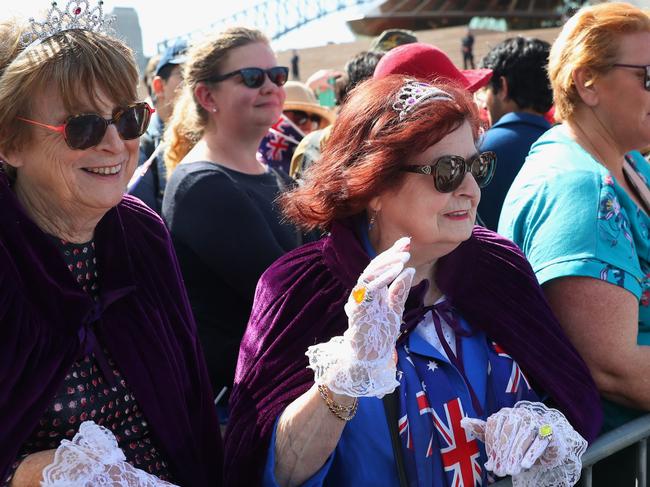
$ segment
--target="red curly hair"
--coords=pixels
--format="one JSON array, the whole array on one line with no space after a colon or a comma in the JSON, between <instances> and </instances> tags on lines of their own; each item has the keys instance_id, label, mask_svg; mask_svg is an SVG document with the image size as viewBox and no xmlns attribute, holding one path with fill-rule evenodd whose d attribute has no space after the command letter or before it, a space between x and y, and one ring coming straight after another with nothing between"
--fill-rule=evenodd
<instances>
[{"instance_id":1,"label":"red curly hair","mask_svg":"<svg viewBox=\"0 0 650 487\"><path fill-rule=\"evenodd\" d=\"M288 219L306 230L329 229L334 221L363 213L371 199L384 191L398 187L405 175L399 168L415 155L421 153L461 126L466 121L470 123L475 141L479 133L478 110L470 93L463 89L444 82L434 82L435 86L450 94L453 100L423 101L410 111L403 120L399 121L399 113L392 107L398 92L409 78L399 75L391 75L381 79L371 79L361 84L350 93L343 106L321 156L305 173L304 184L284 195L280 201L285 214Z\"/></svg>"}]
</instances>

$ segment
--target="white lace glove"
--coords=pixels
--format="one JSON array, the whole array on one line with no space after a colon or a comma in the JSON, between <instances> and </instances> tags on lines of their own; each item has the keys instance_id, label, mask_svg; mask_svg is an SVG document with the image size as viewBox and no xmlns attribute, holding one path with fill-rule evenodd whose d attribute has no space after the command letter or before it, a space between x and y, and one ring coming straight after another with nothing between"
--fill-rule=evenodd
<instances>
[{"instance_id":1,"label":"white lace glove","mask_svg":"<svg viewBox=\"0 0 650 487\"><path fill-rule=\"evenodd\" d=\"M155 476L134 467L127 463L126 459L113 434L107 429L96 424L92 421L85 421L80 426L79 431L71 441L63 440L55 452L54 461L43 470L43 476L42 487L88 487L100 485L114 487L174 487L173 484L164 481Z\"/></svg>"},{"instance_id":2,"label":"white lace glove","mask_svg":"<svg viewBox=\"0 0 650 487\"><path fill-rule=\"evenodd\" d=\"M373 259L362 273L344 308L348 318L348 328L342 336L333 337L330 341L309 347L306 353L309 359L309 367L314 370L316 385L324 384L333 392L354 397L380 397L393 391L399 384L396 378L396 365L394 357L395 344L400 330L404 305L410 289L415 270L403 267L410 257L409 251L410 238L404 237L395 242L393 246Z\"/></svg>"},{"instance_id":3,"label":"white lace glove","mask_svg":"<svg viewBox=\"0 0 650 487\"><path fill-rule=\"evenodd\" d=\"M485 443L487 458L485 468L499 476L512 475L513 487L569 487L575 485L580 477L582 465L581 458L587 447L587 442L579 433L575 431L563 414L538 402L519 401L513 408L504 408L489 417L486 421L470 418L463 418L461 424L469 434Z\"/></svg>"}]
</instances>

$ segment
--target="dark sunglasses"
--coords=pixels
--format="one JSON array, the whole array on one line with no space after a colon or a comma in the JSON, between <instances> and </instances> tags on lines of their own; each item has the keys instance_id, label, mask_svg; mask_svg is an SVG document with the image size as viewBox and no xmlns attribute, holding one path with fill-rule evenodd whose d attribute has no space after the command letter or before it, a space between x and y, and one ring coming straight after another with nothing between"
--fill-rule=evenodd
<instances>
[{"instance_id":1,"label":"dark sunglasses","mask_svg":"<svg viewBox=\"0 0 650 487\"><path fill-rule=\"evenodd\" d=\"M73 115L67 118L64 124L56 126L17 116L19 120L63 134L66 143L72 149L83 150L98 145L102 140L110 124L114 124L120 137L124 140L131 140L140 137L147 129L151 116L156 111L145 102L141 102L125 107L119 107L114 110L112 118L106 119L95 113Z\"/></svg>"},{"instance_id":2,"label":"dark sunglasses","mask_svg":"<svg viewBox=\"0 0 650 487\"><path fill-rule=\"evenodd\" d=\"M630 68L640 69L644 69L644 86L645 90L650 91L650 65L640 65L622 64L618 63L611 66L615 67Z\"/></svg>"},{"instance_id":3,"label":"dark sunglasses","mask_svg":"<svg viewBox=\"0 0 650 487\"><path fill-rule=\"evenodd\" d=\"M401 171L411 172L419 174L429 175L433 175L435 189L442 193L448 193L456 190L461 184L465 175L468 171L472 174L477 183L480 188L486 187L491 181L495 171L496 165L496 154L490 151L477 154L468 160L466 160L462 157L453 155L442 156L430 165L408 165L400 168Z\"/></svg>"},{"instance_id":4,"label":"dark sunglasses","mask_svg":"<svg viewBox=\"0 0 650 487\"><path fill-rule=\"evenodd\" d=\"M226 74L207 79L206 81L213 82L220 82L240 74L243 84L249 88L260 88L264 83L266 75L276 86L283 86L288 79L288 67L280 66L276 66L276 67L265 69L254 67L243 68Z\"/></svg>"},{"instance_id":5,"label":"dark sunglasses","mask_svg":"<svg viewBox=\"0 0 650 487\"><path fill-rule=\"evenodd\" d=\"M286 110L282 112L294 123L299 126L305 125L310 122L311 122L317 125L321 124L321 118L318 114L313 114L300 110Z\"/></svg>"}]
</instances>

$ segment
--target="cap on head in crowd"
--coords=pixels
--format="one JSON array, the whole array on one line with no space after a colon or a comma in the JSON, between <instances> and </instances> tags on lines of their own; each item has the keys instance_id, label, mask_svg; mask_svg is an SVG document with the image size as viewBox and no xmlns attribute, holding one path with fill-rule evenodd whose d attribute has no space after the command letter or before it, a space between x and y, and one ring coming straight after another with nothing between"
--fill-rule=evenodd
<instances>
[{"instance_id":1,"label":"cap on head in crowd","mask_svg":"<svg viewBox=\"0 0 650 487\"><path fill-rule=\"evenodd\" d=\"M301 179L305 170L319 159L323 149L332 131L333 125L330 125L324 129L316 131L306 135L300 142L294 151L290 164L289 175L295 179Z\"/></svg>"},{"instance_id":2,"label":"cap on head in crowd","mask_svg":"<svg viewBox=\"0 0 650 487\"><path fill-rule=\"evenodd\" d=\"M375 51L386 52L391 50L396 47L407 44L419 42L417 38L413 32L409 30L399 29L388 29L379 34L372 42L370 46L370 50Z\"/></svg>"},{"instance_id":3,"label":"cap on head in crowd","mask_svg":"<svg viewBox=\"0 0 650 487\"><path fill-rule=\"evenodd\" d=\"M161 56L155 71L153 75L158 76L163 68L168 65L177 65L184 64L187 60L187 45L186 41L178 39L172 45L167 47Z\"/></svg>"},{"instance_id":4,"label":"cap on head in crowd","mask_svg":"<svg viewBox=\"0 0 650 487\"><path fill-rule=\"evenodd\" d=\"M457 83L472 93L487 85L492 75L492 69L459 70L445 53L434 46L423 43L412 43L397 47L388 52L378 63L373 76L375 78L382 78L392 74L401 74L427 80L431 80L438 77L447 79Z\"/></svg>"}]
</instances>

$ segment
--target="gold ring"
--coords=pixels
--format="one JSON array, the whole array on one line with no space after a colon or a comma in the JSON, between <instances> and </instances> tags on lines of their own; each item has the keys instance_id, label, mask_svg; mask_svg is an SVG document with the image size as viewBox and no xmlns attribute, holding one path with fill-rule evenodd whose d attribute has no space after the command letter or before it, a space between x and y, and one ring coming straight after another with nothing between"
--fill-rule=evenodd
<instances>
[{"instance_id":1,"label":"gold ring","mask_svg":"<svg viewBox=\"0 0 650 487\"><path fill-rule=\"evenodd\" d=\"M365 287L363 286L359 286L352 291L352 296L354 300L357 304L359 304L364 301L365 297L366 297L367 291Z\"/></svg>"}]
</instances>

